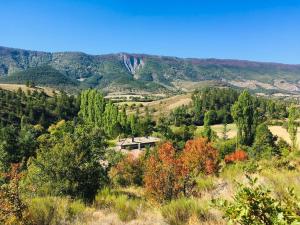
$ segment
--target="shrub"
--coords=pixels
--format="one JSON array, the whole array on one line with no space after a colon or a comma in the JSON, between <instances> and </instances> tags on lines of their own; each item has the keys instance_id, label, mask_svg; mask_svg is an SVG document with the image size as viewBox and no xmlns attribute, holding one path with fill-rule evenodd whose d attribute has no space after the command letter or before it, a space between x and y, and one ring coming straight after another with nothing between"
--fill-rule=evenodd
<instances>
[{"instance_id":1,"label":"shrub","mask_svg":"<svg viewBox=\"0 0 300 225\"><path fill-rule=\"evenodd\" d=\"M168 142L161 145L158 150L156 154L151 155L146 162L144 180L146 192L151 197L159 201L170 200L179 196L179 195L183 190L184 186L183 179L183 165L181 160L176 155L175 149L171 143Z\"/></svg>"},{"instance_id":2,"label":"shrub","mask_svg":"<svg viewBox=\"0 0 300 225\"><path fill-rule=\"evenodd\" d=\"M202 191L208 191L212 189L213 189L214 185L214 180L212 176L205 176L201 175L196 178L197 190L201 192Z\"/></svg>"},{"instance_id":3,"label":"shrub","mask_svg":"<svg viewBox=\"0 0 300 225\"><path fill-rule=\"evenodd\" d=\"M291 147L283 138L279 138L278 142L277 143L278 148L280 153L285 156L288 155L291 151L292 150Z\"/></svg>"},{"instance_id":4,"label":"shrub","mask_svg":"<svg viewBox=\"0 0 300 225\"><path fill-rule=\"evenodd\" d=\"M126 195L121 193L115 192L107 188L104 188L103 190L96 195L94 205L98 208L108 208L112 210L117 213L121 221L129 221L134 219L137 218L140 209L144 207L143 203L138 199L130 198Z\"/></svg>"},{"instance_id":5,"label":"shrub","mask_svg":"<svg viewBox=\"0 0 300 225\"><path fill-rule=\"evenodd\" d=\"M199 139L191 140L187 141L183 151L181 159L182 159L185 169L190 173L196 173L196 175L201 174L199 173L211 174L217 171L218 169L218 152L206 138L197 138Z\"/></svg>"},{"instance_id":6,"label":"shrub","mask_svg":"<svg viewBox=\"0 0 300 225\"><path fill-rule=\"evenodd\" d=\"M138 200L130 199L125 195L120 195L120 196L116 198L115 204L114 208L119 217L122 221L129 221L134 219L137 218L138 212L141 207L141 203Z\"/></svg>"},{"instance_id":7,"label":"shrub","mask_svg":"<svg viewBox=\"0 0 300 225\"><path fill-rule=\"evenodd\" d=\"M222 140L218 141L215 145L215 148L219 150L219 155L220 159L224 159L225 156L235 151L236 149L236 139L230 139L228 140Z\"/></svg>"},{"instance_id":8,"label":"shrub","mask_svg":"<svg viewBox=\"0 0 300 225\"><path fill-rule=\"evenodd\" d=\"M12 224L19 225L31 224L30 220L27 206L21 198L19 188L19 184L21 176L19 172L19 164L13 164L9 173L4 174L4 178L8 182L0 185L0 224Z\"/></svg>"},{"instance_id":9,"label":"shrub","mask_svg":"<svg viewBox=\"0 0 300 225\"><path fill-rule=\"evenodd\" d=\"M261 185L257 185L257 179L252 179L249 177L247 177L249 181L249 185L238 184L239 186L238 190L234 197L233 203L226 200L213 201L217 206L224 211L224 217L228 220L229 224L237 224L246 225L251 224L255 225L266 224L281 224L298 224L300 220L299 211L294 211L300 207L295 205L295 201L287 202L285 203L281 201L274 199L271 195L271 191L266 189Z\"/></svg>"},{"instance_id":10,"label":"shrub","mask_svg":"<svg viewBox=\"0 0 300 225\"><path fill-rule=\"evenodd\" d=\"M109 208L113 206L114 202L115 202L116 196L109 188L105 187L95 196L95 200L94 203L97 208L101 208L101 209L105 208Z\"/></svg>"},{"instance_id":11,"label":"shrub","mask_svg":"<svg viewBox=\"0 0 300 225\"><path fill-rule=\"evenodd\" d=\"M67 198L51 197L39 197L27 200L28 204L29 213L31 217L33 224L47 224L51 225L60 224L64 222L64 224L73 224L73 222L81 216L82 216L85 210L85 206L82 202L78 201L73 201Z\"/></svg>"},{"instance_id":12,"label":"shrub","mask_svg":"<svg viewBox=\"0 0 300 225\"><path fill-rule=\"evenodd\" d=\"M224 159L227 164L229 163L233 163L237 161L244 161L248 159L248 156L246 152L242 150L236 150L236 151L230 154L225 156L225 159Z\"/></svg>"},{"instance_id":13,"label":"shrub","mask_svg":"<svg viewBox=\"0 0 300 225\"><path fill-rule=\"evenodd\" d=\"M140 158L134 158L134 156L130 154L128 154L128 155L109 171L109 176L113 184L117 186L141 185L142 185L143 177L143 164Z\"/></svg>"},{"instance_id":14,"label":"shrub","mask_svg":"<svg viewBox=\"0 0 300 225\"><path fill-rule=\"evenodd\" d=\"M167 204L162 207L162 214L163 216L167 221L170 225L179 225L186 224L192 216L197 218L199 220L203 219L205 214L205 210L201 208L197 202L193 199L181 198L180 199L174 200Z\"/></svg>"}]
</instances>

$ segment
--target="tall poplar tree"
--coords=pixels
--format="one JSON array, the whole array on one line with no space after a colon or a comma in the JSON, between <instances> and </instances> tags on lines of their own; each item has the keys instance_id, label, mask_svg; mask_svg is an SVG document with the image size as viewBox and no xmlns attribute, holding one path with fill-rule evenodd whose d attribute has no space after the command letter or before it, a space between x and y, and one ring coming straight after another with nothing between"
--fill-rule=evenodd
<instances>
[{"instance_id":1,"label":"tall poplar tree","mask_svg":"<svg viewBox=\"0 0 300 225\"><path fill-rule=\"evenodd\" d=\"M243 145L246 145L251 146L254 140L257 123L257 113L255 105L255 102L253 98L247 90L244 90L240 95L238 99L234 104L232 107L231 112L234 120L238 129L238 142Z\"/></svg>"},{"instance_id":2,"label":"tall poplar tree","mask_svg":"<svg viewBox=\"0 0 300 225\"><path fill-rule=\"evenodd\" d=\"M297 149L297 127L296 120L298 117L298 113L296 108L293 104L289 109L288 122L288 131L291 141L292 145L292 149L295 150Z\"/></svg>"}]
</instances>

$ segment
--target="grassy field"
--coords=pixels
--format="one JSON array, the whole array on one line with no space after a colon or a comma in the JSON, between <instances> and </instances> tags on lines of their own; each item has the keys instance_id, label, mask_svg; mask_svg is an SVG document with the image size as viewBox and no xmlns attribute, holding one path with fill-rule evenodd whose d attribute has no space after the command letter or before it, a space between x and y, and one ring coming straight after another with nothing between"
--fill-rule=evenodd
<instances>
[{"instance_id":1,"label":"grassy field","mask_svg":"<svg viewBox=\"0 0 300 225\"><path fill-rule=\"evenodd\" d=\"M0 84L0 88L5 90L12 91L17 91L20 87L22 91L27 92L29 90L33 92L35 90L40 92L43 91L49 96L53 96L53 91L58 92L58 91L52 88L46 87L40 87L38 86L34 88L30 87L25 86L27 85L17 84Z\"/></svg>"},{"instance_id":2,"label":"grassy field","mask_svg":"<svg viewBox=\"0 0 300 225\"><path fill-rule=\"evenodd\" d=\"M146 105L150 111L154 119L155 119L159 117L159 115L167 115L173 110L178 107L185 105L189 105L192 101L191 98L191 94L186 94L182 95L178 95L163 99L150 102L121 102L117 104L121 105L126 104L130 106L134 104L138 106L141 105L144 107L140 108L140 112L142 113ZM135 109L131 110L128 110L129 113L134 112L135 112Z\"/></svg>"}]
</instances>

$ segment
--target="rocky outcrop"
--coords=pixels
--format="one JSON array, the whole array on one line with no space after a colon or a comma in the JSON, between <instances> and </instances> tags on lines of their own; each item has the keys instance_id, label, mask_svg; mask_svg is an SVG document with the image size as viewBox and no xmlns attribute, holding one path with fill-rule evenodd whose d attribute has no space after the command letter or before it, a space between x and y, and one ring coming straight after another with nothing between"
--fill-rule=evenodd
<instances>
[{"instance_id":1,"label":"rocky outcrop","mask_svg":"<svg viewBox=\"0 0 300 225\"><path fill-rule=\"evenodd\" d=\"M132 55L125 54L121 54L121 57L125 66L130 73L133 74L134 78L138 79L138 78L137 74L140 69L144 67L145 64L143 59L140 57L139 57Z\"/></svg>"}]
</instances>

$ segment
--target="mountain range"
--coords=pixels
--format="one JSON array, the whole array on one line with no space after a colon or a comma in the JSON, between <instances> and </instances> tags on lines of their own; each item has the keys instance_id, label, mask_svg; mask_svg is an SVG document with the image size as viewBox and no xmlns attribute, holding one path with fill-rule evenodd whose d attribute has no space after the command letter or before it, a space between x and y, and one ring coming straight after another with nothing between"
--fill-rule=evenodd
<instances>
[{"instance_id":1,"label":"mountain range","mask_svg":"<svg viewBox=\"0 0 300 225\"><path fill-rule=\"evenodd\" d=\"M300 92L300 65L292 65L276 63L257 62L242 60L220 59L206 59L184 58L138 54L120 53L116 54L96 55L91 55L80 52L56 52L52 53L48 52L34 51L4 47L0 47L0 83L13 83L20 84L28 82L33 82L38 85L57 87L76 90L91 88L97 88L101 89L105 92L149 92L154 93L165 92L188 91L206 82L213 82L224 85L228 85L256 90L273 91Z\"/></svg>"}]
</instances>

